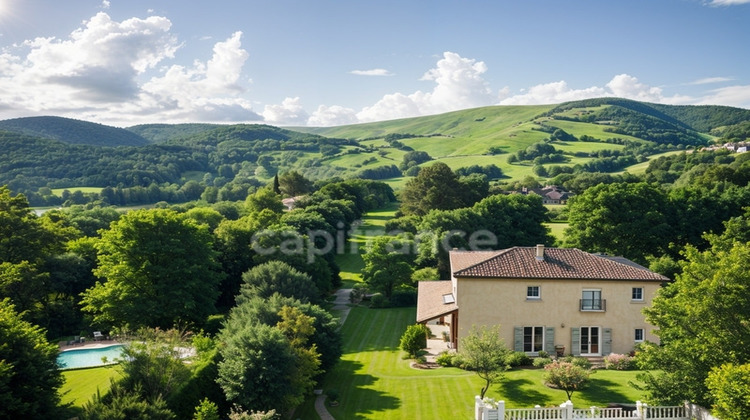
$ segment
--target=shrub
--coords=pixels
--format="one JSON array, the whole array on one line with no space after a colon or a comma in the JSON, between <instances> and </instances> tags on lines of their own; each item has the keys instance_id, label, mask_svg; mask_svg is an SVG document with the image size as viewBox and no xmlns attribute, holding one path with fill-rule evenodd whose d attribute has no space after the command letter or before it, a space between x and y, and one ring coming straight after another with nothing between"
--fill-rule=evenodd
<instances>
[{"instance_id":1,"label":"shrub","mask_svg":"<svg viewBox=\"0 0 750 420\"><path fill-rule=\"evenodd\" d=\"M629 370L634 368L634 359L628 355L612 353L604 357L605 368L613 370Z\"/></svg>"},{"instance_id":2,"label":"shrub","mask_svg":"<svg viewBox=\"0 0 750 420\"><path fill-rule=\"evenodd\" d=\"M533 359L533 365L534 367L543 368L552 363L552 359L548 357L538 357Z\"/></svg>"},{"instance_id":3,"label":"shrub","mask_svg":"<svg viewBox=\"0 0 750 420\"><path fill-rule=\"evenodd\" d=\"M456 355L455 353L447 352L442 352L437 356L436 360L436 364L437 363L441 366L446 367L450 367L454 366L454 363Z\"/></svg>"},{"instance_id":4,"label":"shrub","mask_svg":"<svg viewBox=\"0 0 750 420\"><path fill-rule=\"evenodd\" d=\"M574 391L582 389L586 387L589 381L590 371L574 364L569 362L554 361L545 366L544 379L546 383L552 386L565 391L567 395L569 401Z\"/></svg>"},{"instance_id":5,"label":"shrub","mask_svg":"<svg viewBox=\"0 0 750 420\"><path fill-rule=\"evenodd\" d=\"M370 307L373 308L385 308L389 306L390 304L389 300L383 295L379 293L374 295L373 295L370 302Z\"/></svg>"},{"instance_id":6,"label":"shrub","mask_svg":"<svg viewBox=\"0 0 750 420\"><path fill-rule=\"evenodd\" d=\"M367 289L365 285L361 284L355 285L350 293L349 299L351 303L357 304L361 302L365 297L367 293Z\"/></svg>"},{"instance_id":7,"label":"shrub","mask_svg":"<svg viewBox=\"0 0 750 420\"><path fill-rule=\"evenodd\" d=\"M330 389L326 391L327 399L328 397L329 402L334 403L338 401L339 397L339 393L337 389Z\"/></svg>"},{"instance_id":8,"label":"shrub","mask_svg":"<svg viewBox=\"0 0 750 420\"><path fill-rule=\"evenodd\" d=\"M530 357L523 352L519 351L515 351L510 353L506 358L506 364L511 367L528 366L532 365L532 361Z\"/></svg>"},{"instance_id":9,"label":"shrub","mask_svg":"<svg viewBox=\"0 0 750 420\"><path fill-rule=\"evenodd\" d=\"M584 369L590 369L591 367L591 362L587 359L583 357L569 355L564 358L561 360L567 363L570 363L576 366L578 366Z\"/></svg>"},{"instance_id":10,"label":"shrub","mask_svg":"<svg viewBox=\"0 0 750 420\"><path fill-rule=\"evenodd\" d=\"M543 350L542 350L538 352L538 357L541 358L549 358L550 356L548 352Z\"/></svg>"},{"instance_id":11,"label":"shrub","mask_svg":"<svg viewBox=\"0 0 750 420\"><path fill-rule=\"evenodd\" d=\"M408 353L409 357L416 358L420 350L426 347L426 341L430 330L423 324L416 324L408 326L400 340L400 349Z\"/></svg>"}]
</instances>

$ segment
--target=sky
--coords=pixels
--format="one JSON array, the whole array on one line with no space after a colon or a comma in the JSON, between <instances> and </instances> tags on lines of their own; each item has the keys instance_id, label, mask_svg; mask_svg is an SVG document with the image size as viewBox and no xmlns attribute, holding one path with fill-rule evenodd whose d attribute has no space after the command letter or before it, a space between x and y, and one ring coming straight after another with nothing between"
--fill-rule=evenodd
<instances>
[{"instance_id":1,"label":"sky","mask_svg":"<svg viewBox=\"0 0 750 420\"><path fill-rule=\"evenodd\" d=\"M491 105L551 104L594 97L620 97L650 102L683 105L708 104L750 108L750 0L277 0L0 0L0 120L48 114L122 127L152 123L264 123L279 126L331 126L420 116Z\"/></svg>"}]
</instances>

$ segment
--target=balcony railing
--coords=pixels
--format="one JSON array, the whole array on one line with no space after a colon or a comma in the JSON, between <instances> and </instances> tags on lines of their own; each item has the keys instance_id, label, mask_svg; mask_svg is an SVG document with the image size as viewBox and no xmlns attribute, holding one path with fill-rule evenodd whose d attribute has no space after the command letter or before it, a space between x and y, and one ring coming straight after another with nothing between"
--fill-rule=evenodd
<instances>
[{"instance_id":1,"label":"balcony railing","mask_svg":"<svg viewBox=\"0 0 750 420\"><path fill-rule=\"evenodd\" d=\"M599 311L601 312L606 311L606 299L580 299L580 311Z\"/></svg>"}]
</instances>

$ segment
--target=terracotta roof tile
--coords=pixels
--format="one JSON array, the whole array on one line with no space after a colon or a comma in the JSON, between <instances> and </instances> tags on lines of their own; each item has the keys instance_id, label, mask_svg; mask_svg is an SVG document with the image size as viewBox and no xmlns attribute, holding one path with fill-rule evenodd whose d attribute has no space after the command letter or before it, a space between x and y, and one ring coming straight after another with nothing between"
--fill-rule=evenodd
<instances>
[{"instance_id":1,"label":"terracotta roof tile","mask_svg":"<svg viewBox=\"0 0 750 420\"><path fill-rule=\"evenodd\" d=\"M449 254L452 272L455 272L482 262L496 255L503 251L472 251L452 250Z\"/></svg>"},{"instance_id":2,"label":"terracotta roof tile","mask_svg":"<svg viewBox=\"0 0 750 420\"><path fill-rule=\"evenodd\" d=\"M458 309L455 299L452 303L445 303L443 296L452 294L452 281L418 281L417 322L424 322L441 316Z\"/></svg>"},{"instance_id":3,"label":"terracotta roof tile","mask_svg":"<svg viewBox=\"0 0 750 420\"><path fill-rule=\"evenodd\" d=\"M515 247L500 251L495 254L468 266L451 266L455 277L521 278L556 279L634 280L663 282L669 279L621 257L614 257L591 254L577 249L555 248L544 248L544 258L539 261L536 257L536 247ZM467 261L469 257L461 256Z\"/></svg>"}]
</instances>

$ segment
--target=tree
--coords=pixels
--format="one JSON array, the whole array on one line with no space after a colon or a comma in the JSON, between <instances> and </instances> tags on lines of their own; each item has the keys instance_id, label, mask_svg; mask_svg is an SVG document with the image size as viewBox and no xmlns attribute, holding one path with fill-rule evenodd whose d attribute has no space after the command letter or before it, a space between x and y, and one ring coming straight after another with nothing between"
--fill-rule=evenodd
<instances>
[{"instance_id":1,"label":"tree","mask_svg":"<svg viewBox=\"0 0 750 420\"><path fill-rule=\"evenodd\" d=\"M199 405L195 407L195 411L193 416L193 420L220 420L218 406L207 398L204 398Z\"/></svg>"},{"instance_id":2,"label":"tree","mask_svg":"<svg viewBox=\"0 0 750 420\"><path fill-rule=\"evenodd\" d=\"M556 388L566 391L567 400L571 400L572 395L574 391L582 389L588 385L590 371L570 362L558 361L556 360L545 366L544 379L546 383Z\"/></svg>"},{"instance_id":3,"label":"tree","mask_svg":"<svg viewBox=\"0 0 750 420\"><path fill-rule=\"evenodd\" d=\"M398 237L386 236L375 237L368 249L362 257L364 264L362 271L362 280L373 289L381 292L389 299L397 286L410 283L414 258L414 244L412 240Z\"/></svg>"},{"instance_id":4,"label":"tree","mask_svg":"<svg viewBox=\"0 0 750 420\"><path fill-rule=\"evenodd\" d=\"M138 392L127 391L116 382L112 382L109 393L103 397L97 394L92 401L85 404L80 417L85 420L174 420L175 414L168 407L163 398L158 397L150 401L142 398Z\"/></svg>"},{"instance_id":5,"label":"tree","mask_svg":"<svg viewBox=\"0 0 750 420\"><path fill-rule=\"evenodd\" d=\"M491 385L498 382L504 378L504 373L508 367L505 361L510 351L505 345L503 340L500 337L500 325L492 327L481 326L483 327L472 326L467 336L461 340L459 351L459 355L468 370L474 371L485 383L480 392L480 397L483 398Z\"/></svg>"},{"instance_id":6,"label":"tree","mask_svg":"<svg viewBox=\"0 0 750 420\"><path fill-rule=\"evenodd\" d=\"M190 370L185 363L182 352L188 344L183 333L174 329L164 331L157 329L144 329L138 331L137 335L138 339L130 342L123 350L123 357L120 364L123 376L120 382L126 391L135 393L150 402L160 398L168 400L174 391L190 378Z\"/></svg>"},{"instance_id":7,"label":"tree","mask_svg":"<svg viewBox=\"0 0 750 420\"><path fill-rule=\"evenodd\" d=\"M275 213L282 213L284 206L281 199L281 196L271 188L267 187L258 189L255 193L248 195L245 202L250 212L258 213L265 209L269 209Z\"/></svg>"},{"instance_id":8,"label":"tree","mask_svg":"<svg viewBox=\"0 0 750 420\"><path fill-rule=\"evenodd\" d=\"M427 338L429 334L429 329L423 324L415 324L407 327L400 340L399 348L407 353L412 358L417 358L419 351L423 349L427 346Z\"/></svg>"},{"instance_id":9,"label":"tree","mask_svg":"<svg viewBox=\"0 0 750 420\"><path fill-rule=\"evenodd\" d=\"M728 234L710 237L711 249L701 252L693 247L686 247L682 273L678 274L674 282L659 290L650 308L644 309L647 321L656 327L655 333L660 337L661 345L648 344L643 347L639 358L646 368L659 368L658 373L644 373L639 376L645 382L649 400L659 403L676 404L686 399L707 406L713 402L706 386L706 380L713 368L718 368L726 363L743 364L750 360L750 348L746 345L750 340L750 247L747 242L736 241Z\"/></svg>"},{"instance_id":10,"label":"tree","mask_svg":"<svg viewBox=\"0 0 750 420\"><path fill-rule=\"evenodd\" d=\"M217 382L224 391L227 400L243 407L252 407L259 410L276 409L282 413L291 408L291 403L289 384L296 368L296 356L289 341L278 328L261 324L250 324L243 328L230 334L223 330L218 339L224 344L220 349L222 360L219 364Z\"/></svg>"},{"instance_id":11,"label":"tree","mask_svg":"<svg viewBox=\"0 0 750 420\"><path fill-rule=\"evenodd\" d=\"M283 193L290 197L300 196L308 193L312 191L312 182L296 171L290 171L282 174L279 178L279 187Z\"/></svg>"},{"instance_id":12,"label":"tree","mask_svg":"<svg viewBox=\"0 0 750 420\"><path fill-rule=\"evenodd\" d=\"M724 364L710 372L706 382L708 389L713 400L713 414L722 419L731 420L744 420L750 418L750 364L737 365L729 364Z\"/></svg>"},{"instance_id":13,"label":"tree","mask_svg":"<svg viewBox=\"0 0 750 420\"><path fill-rule=\"evenodd\" d=\"M445 163L437 162L420 170L417 176L408 181L401 193L401 211L407 215L413 214L423 215L433 209L450 210L464 206L462 185L458 177Z\"/></svg>"},{"instance_id":14,"label":"tree","mask_svg":"<svg viewBox=\"0 0 750 420\"><path fill-rule=\"evenodd\" d=\"M37 265L57 242L51 234L44 229L39 219L31 210L25 196L21 194L12 196L8 187L0 185L0 262L8 262L16 264L26 260Z\"/></svg>"},{"instance_id":15,"label":"tree","mask_svg":"<svg viewBox=\"0 0 750 420\"><path fill-rule=\"evenodd\" d=\"M8 299L2 299L0 303L0 351L0 418L57 418L59 414L57 410L60 399L58 389L63 385L63 378L56 362L59 350L57 346L48 342L42 329L22 319Z\"/></svg>"},{"instance_id":16,"label":"tree","mask_svg":"<svg viewBox=\"0 0 750 420\"><path fill-rule=\"evenodd\" d=\"M623 256L636 262L645 263L646 256L663 254L668 248L669 243L674 234L669 224L669 204L666 194L658 187L644 183L615 183L606 185L602 184L588 189L572 199L569 205L569 227L566 231L565 247L574 247L593 252L604 252L614 255Z\"/></svg>"},{"instance_id":17,"label":"tree","mask_svg":"<svg viewBox=\"0 0 750 420\"><path fill-rule=\"evenodd\" d=\"M282 320L281 311L284 306L297 308L304 314L312 318L315 334L310 337L310 343L316 346L320 354L321 368L327 370L334 366L342 354L342 342L339 322L327 311L319 306L307 303L303 303L296 299L275 294L268 299L264 299L256 296L246 300L238 300L238 305L232 309L224 327L224 334L232 335L240 331L249 324L258 323L276 327Z\"/></svg>"},{"instance_id":18,"label":"tree","mask_svg":"<svg viewBox=\"0 0 750 420\"><path fill-rule=\"evenodd\" d=\"M111 229L103 233L98 249L99 266L93 272L107 281L98 283L83 294L83 310L94 315L94 323L135 328L146 326L168 328L179 322L202 324L208 315L213 313L221 278L215 252L212 248L212 237L206 225L200 224L171 210L133 210L113 224Z\"/></svg>"},{"instance_id":19,"label":"tree","mask_svg":"<svg viewBox=\"0 0 750 420\"><path fill-rule=\"evenodd\" d=\"M271 261L254 267L242 275L243 281L239 295L236 300L240 303L255 296L267 299L275 293L279 293L283 296L295 298L303 302L316 302L320 300L320 292L310 276L299 271L282 261Z\"/></svg>"},{"instance_id":20,"label":"tree","mask_svg":"<svg viewBox=\"0 0 750 420\"><path fill-rule=\"evenodd\" d=\"M311 394L315 383L314 378L321 373L320 366L320 355L315 344L310 345L309 341L315 333L314 318L303 313L298 307L284 306L279 313L281 320L276 326L288 339L296 356L296 369L290 380L290 394L289 401L292 406L296 406L302 403L306 395Z\"/></svg>"}]
</instances>

